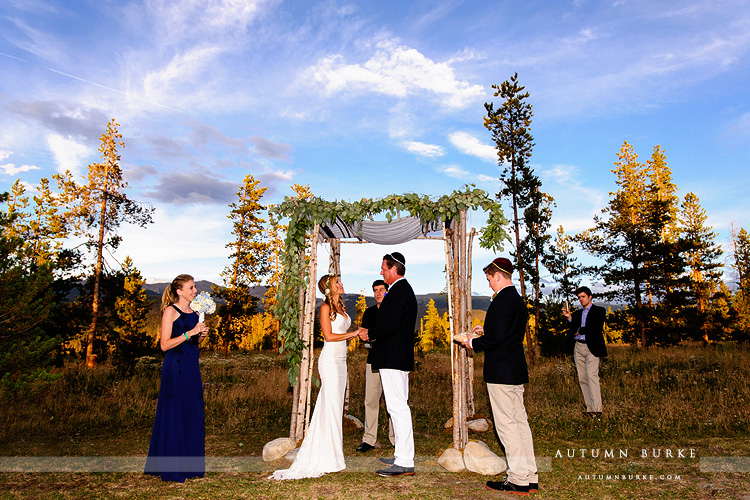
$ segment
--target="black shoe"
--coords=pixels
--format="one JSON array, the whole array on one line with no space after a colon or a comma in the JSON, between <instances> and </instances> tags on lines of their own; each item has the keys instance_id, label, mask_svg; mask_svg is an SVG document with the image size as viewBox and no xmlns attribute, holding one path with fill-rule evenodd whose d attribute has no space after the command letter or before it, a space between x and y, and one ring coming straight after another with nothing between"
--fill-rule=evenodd
<instances>
[{"instance_id":1,"label":"black shoe","mask_svg":"<svg viewBox=\"0 0 750 500\"><path fill-rule=\"evenodd\" d=\"M395 463L395 457L388 458L384 458L382 457L377 459L382 463L386 465L394 465Z\"/></svg>"},{"instance_id":2,"label":"black shoe","mask_svg":"<svg viewBox=\"0 0 750 500\"><path fill-rule=\"evenodd\" d=\"M375 446L368 444L370 443L362 442L356 449L357 452L367 452L375 448L373 447Z\"/></svg>"},{"instance_id":3,"label":"black shoe","mask_svg":"<svg viewBox=\"0 0 750 500\"><path fill-rule=\"evenodd\" d=\"M501 482L491 481L486 482L486 487L491 490L507 492L508 493L522 495L529 495L530 489L528 485L524 486L510 483L507 479Z\"/></svg>"},{"instance_id":4,"label":"black shoe","mask_svg":"<svg viewBox=\"0 0 750 500\"><path fill-rule=\"evenodd\" d=\"M383 477L393 477L405 475L412 476L416 473L414 467L405 467L399 466L395 464L386 469L377 470L376 473Z\"/></svg>"},{"instance_id":5,"label":"black shoe","mask_svg":"<svg viewBox=\"0 0 750 500\"><path fill-rule=\"evenodd\" d=\"M529 492L537 492L539 488L538 485L538 483L529 483Z\"/></svg>"}]
</instances>

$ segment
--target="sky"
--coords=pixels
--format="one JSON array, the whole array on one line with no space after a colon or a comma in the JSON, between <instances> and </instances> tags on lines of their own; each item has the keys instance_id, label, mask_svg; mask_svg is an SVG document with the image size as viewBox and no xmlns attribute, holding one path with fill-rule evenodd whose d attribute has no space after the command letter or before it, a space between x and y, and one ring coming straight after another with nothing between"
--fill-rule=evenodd
<instances>
[{"instance_id":1,"label":"sky","mask_svg":"<svg viewBox=\"0 0 750 500\"><path fill-rule=\"evenodd\" d=\"M564 1L363 1L195 0L97 1L4 0L0 6L0 193L20 179L32 195L40 179L66 170L83 177L89 164L99 161L99 138L114 117L123 136L122 164L130 198L155 206L154 223L146 228L121 226L122 245L108 260L113 266L129 255L148 282L165 282L182 272L216 282L229 262L226 245L232 238L228 207L247 173L267 187L262 203L276 203L293 194L291 184L309 185L315 195L328 200L354 201L410 192L438 197L473 183L493 196L500 188L496 151L483 122L486 101L498 103L493 88L517 73L534 109L532 166L556 204L552 224L572 234L590 227L616 187L612 167L625 140L645 162L658 144L665 150L680 196L696 193L726 252L732 224L748 228L750 175L750 5L745 1L580 0ZM407 257L407 277L417 293L439 292L445 287L443 246L441 241L416 241L396 246L342 245L342 280L348 293L369 292L384 253L399 250ZM490 293L480 269L496 255L474 244L474 292ZM486 215L480 211L471 215L474 227L482 228ZM318 252L325 262L329 251L321 245Z\"/></svg>"}]
</instances>

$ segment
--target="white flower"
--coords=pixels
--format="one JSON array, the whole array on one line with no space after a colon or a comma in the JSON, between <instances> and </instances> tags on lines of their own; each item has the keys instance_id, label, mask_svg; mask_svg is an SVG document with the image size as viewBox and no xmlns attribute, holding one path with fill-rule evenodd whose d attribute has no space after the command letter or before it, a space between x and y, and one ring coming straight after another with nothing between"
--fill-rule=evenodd
<instances>
[{"instance_id":1,"label":"white flower","mask_svg":"<svg viewBox=\"0 0 750 500\"><path fill-rule=\"evenodd\" d=\"M206 292L200 292L191 303L190 306L193 311L200 313L206 313L210 314L215 312L216 308L216 305L212 297Z\"/></svg>"}]
</instances>

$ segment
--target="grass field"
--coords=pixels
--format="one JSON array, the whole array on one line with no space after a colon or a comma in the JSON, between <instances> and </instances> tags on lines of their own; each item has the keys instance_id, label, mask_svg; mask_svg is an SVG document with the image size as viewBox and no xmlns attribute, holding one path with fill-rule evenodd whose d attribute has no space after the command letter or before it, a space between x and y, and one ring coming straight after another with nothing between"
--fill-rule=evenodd
<instances>
[{"instance_id":1,"label":"grass field","mask_svg":"<svg viewBox=\"0 0 750 500\"><path fill-rule=\"evenodd\" d=\"M206 420L206 454L210 469L205 478L180 484L166 483L138 472L146 453L158 394L160 360L140 364L135 375L125 380L105 366L88 373L70 365L61 379L48 386L13 399L4 398L0 426L0 470L24 457L68 457L57 461L66 465L83 457L119 457L118 466L101 469L112 472L0 472L0 499L113 498L374 498L461 498L504 497L483 487L488 478L472 473L447 473L435 464L440 452L451 445L452 437L443 427L451 415L450 360L446 353L432 353L419 358L411 380L410 402L414 419L418 475L404 478L381 478L372 473L379 466L375 457L393 454L390 446L363 455L354 452L362 433L348 433L343 437L348 470L316 479L278 483L265 479L272 470L289 466L284 459L270 464L259 459L264 443L287 435L292 397L287 387L284 356L271 353L236 354L226 360L209 352L202 354L201 366L205 388ZM685 346L639 352L625 346L610 346L610 356L601 368L605 412L599 421L586 418L571 359L543 359L530 370L531 381L526 390L526 404L540 467L540 491L531 498L595 499L604 498L750 498L750 352L743 346L727 344L712 348ZM349 413L363 419L364 351L356 351L349 358L351 400ZM490 416L488 398L481 379L482 355L476 357L476 413ZM500 444L494 433L475 434L501 456ZM735 467L730 471L714 472L721 460Z\"/></svg>"}]
</instances>

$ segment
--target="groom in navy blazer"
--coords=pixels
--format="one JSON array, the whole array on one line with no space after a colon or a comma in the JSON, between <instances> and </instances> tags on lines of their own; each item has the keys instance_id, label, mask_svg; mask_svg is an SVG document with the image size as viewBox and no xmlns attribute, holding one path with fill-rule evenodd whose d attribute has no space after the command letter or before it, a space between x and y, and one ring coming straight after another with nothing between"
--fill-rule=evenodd
<instances>
[{"instance_id":1,"label":"groom in navy blazer","mask_svg":"<svg viewBox=\"0 0 750 500\"><path fill-rule=\"evenodd\" d=\"M377 316L375 326L369 329L360 328L359 332L361 340L369 340L372 346L371 353L371 364L373 369L379 370L388 413L391 418L395 439L394 457L379 460L390 467L376 471L380 476L389 477L414 474L414 443L411 413L408 403L409 380L408 375L414 368L414 353L415 333L418 305L413 289L404 277L406 270L406 260L400 252L384 255L381 267L381 274L385 283L391 287L381 303Z\"/></svg>"}]
</instances>

